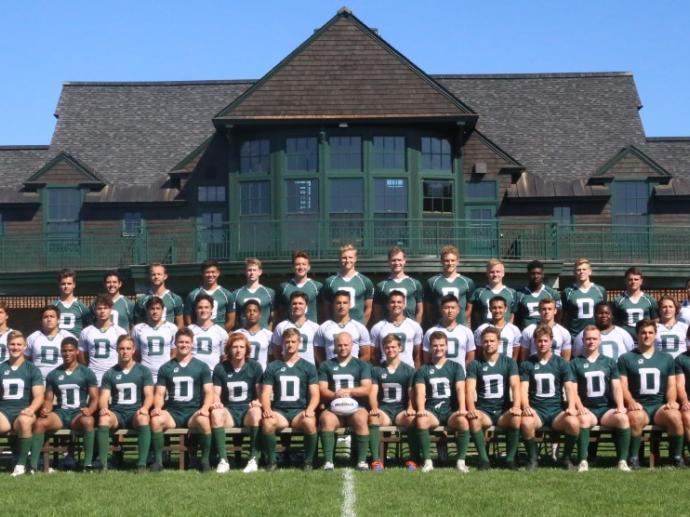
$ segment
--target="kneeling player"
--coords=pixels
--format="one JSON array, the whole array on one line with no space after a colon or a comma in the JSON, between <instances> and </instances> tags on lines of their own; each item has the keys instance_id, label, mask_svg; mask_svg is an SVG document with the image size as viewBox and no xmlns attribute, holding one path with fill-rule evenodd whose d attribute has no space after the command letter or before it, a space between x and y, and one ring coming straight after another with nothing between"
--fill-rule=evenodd
<instances>
[{"instance_id":1,"label":"kneeling player","mask_svg":"<svg viewBox=\"0 0 690 517\"><path fill-rule=\"evenodd\" d=\"M507 449L506 464L509 469L516 469L515 461L519 440L519 430L522 411L520 404L520 382L517 363L512 357L500 353L501 332L498 328L488 327L481 332L481 345L484 357L471 362L468 366L466 385L467 417L472 435L481 460L480 469L490 467L484 437L484 430L492 426L497 426L506 430Z\"/></svg>"},{"instance_id":2,"label":"kneeling player","mask_svg":"<svg viewBox=\"0 0 690 517\"><path fill-rule=\"evenodd\" d=\"M312 470L317 443L316 420L315 411L319 403L319 392L318 375L315 366L299 357L301 335L297 329L290 328L285 330L282 337L282 348L283 358L269 363L262 379L261 403L262 409L262 431L268 470L275 470L276 431L288 427L300 429L304 434L304 470Z\"/></svg>"},{"instance_id":3,"label":"kneeling player","mask_svg":"<svg viewBox=\"0 0 690 517\"><path fill-rule=\"evenodd\" d=\"M615 429L615 443L619 470L630 471L626 461L630 442L630 426L625 408L618 367L615 360L600 354L601 334L595 325L587 325L582 332L583 346L583 357L577 357L570 363L578 386L580 431L578 446L578 471L588 471L587 457L589 446L590 428L598 424Z\"/></svg>"},{"instance_id":4,"label":"kneeling player","mask_svg":"<svg viewBox=\"0 0 690 517\"><path fill-rule=\"evenodd\" d=\"M550 426L553 430L565 432L565 442L563 463L566 468L572 468L571 455L579 434L579 420L577 414L577 392L573 374L567 362L562 357L552 354L553 333L549 325L539 325L535 330L533 335L536 348L536 353L520 364L522 417L520 427L529 458L528 470L535 470L538 466L537 444L535 440L535 431L545 426ZM565 388L567 406L564 411L563 396L563 388Z\"/></svg>"},{"instance_id":5,"label":"kneeling player","mask_svg":"<svg viewBox=\"0 0 690 517\"><path fill-rule=\"evenodd\" d=\"M205 472L210 469L209 462L211 443L210 410L213 400L213 391L211 379L211 373L206 364L192 356L194 335L191 330L184 328L177 331L175 337L176 357L163 364L158 371L154 395L154 402L151 414L152 443L155 456L155 462L150 469L155 472L162 470L162 456L164 441L164 432L168 429L188 427L191 431L201 434L202 455L201 470Z\"/></svg>"},{"instance_id":6,"label":"kneeling player","mask_svg":"<svg viewBox=\"0 0 690 517\"><path fill-rule=\"evenodd\" d=\"M45 433L62 429L71 429L84 435L84 470L92 470L92 464L95 440L95 416L98 406L98 388L96 376L91 370L77 361L79 352L77 338L69 337L63 340L60 346L63 364L49 373L46 379L46 393L44 402L34 426L31 466L36 470L40 453L44 443Z\"/></svg>"},{"instance_id":7,"label":"kneeling player","mask_svg":"<svg viewBox=\"0 0 690 517\"><path fill-rule=\"evenodd\" d=\"M359 359L352 356L352 336L346 332L341 332L335 338L335 357L320 364L319 369L319 383L320 399L326 406L319 418L319 424L324 452L324 470L334 470L335 434L336 428L348 425L354 428L357 446L357 470L369 470L366 460L369 444L368 412L366 407L371 389L371 365ZM358 401L360 406L351 416L338 416L329 410L327 404L339 397L351 397Z\"/></svg>"},{"instance_id":8,"label":"kneeling player","mask_svg":"<svg viewBox=\"0 0 690 517\"><path fill-rule=\"evenodd\" d=\"M250 358L252 345L244 334L238 332L231 334L224 348L225 359L215 367L212 378L214 387L214 403L211 415L212 432L217 450L220 456L220 461L217 467L217 473L225 473L230 470L225 442L225 428L247 426L250 431L250 456L244 472L251 473L257 470L259 426L261 418L261 406L258 397L263 370L258 362Z\"/></svg>"},{"instance_id":9,"label":"kneeling player","mask_svg":"<svg viewBox=\"0 0 690 517\"><path fill-rule=\"evenodd\" d=\"M439 331L429 336L430 350L430 363L423 365L415 374L414 381L417 412L415 421L417 428L422 460L424 461L422 472L429 472L433 470L430 449L430 436L429 429L443 425L455 430L458 450L456 466L460 472L469 472L465 462L466 453L469 440L469 426L466 418L465 373L461 365L447 359L446 354L448 346L447 335Z\"/></svg>"},{"instance_id":10,"label":"kneeling player","mask_svg":"<svg viewBox=\"0 0 690 517\"><path fill-rule=\"evenodd\" d=\"M137 469L141 472L145 470L151 442L151 433L149 413L153 403L154 386L152 375L149 369L134 361L136 348L133 338L127 335L118 337L116 346L118 363L104 373L100 393L100 412L98 434L99 455L105 467L109 449L110 431L120 428L138 430L138 452Z\"/></svg>"}]
</instances>

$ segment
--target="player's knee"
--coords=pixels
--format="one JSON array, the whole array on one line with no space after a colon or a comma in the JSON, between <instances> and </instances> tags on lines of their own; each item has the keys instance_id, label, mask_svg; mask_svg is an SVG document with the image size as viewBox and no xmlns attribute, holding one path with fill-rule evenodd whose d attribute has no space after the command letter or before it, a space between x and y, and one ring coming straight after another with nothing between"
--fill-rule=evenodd
<instances>
[{"instance_id":1,"label":"player's knee","mask_svg":"<svg viewBox=\"0 0 690 517\"><path fill-rule=\"evenodd\" d=\"M472 432L476 432L480 430L482 427L481 423L479 418L475 418L470 420L469 421L469 427Z\"/></svg>"},{"instance_id":2,"label":"player's knee","mask_svg":"<svg viewBox=\"0 0 690 517\"><path fill-rule=\"evenodd\" d=\"M420 416L415 419L415 424L418 429L428 429L430 426L430 420L428 417L424 416Z\"/></svg>"},{"instance_id":3,"label":"player's knee","mask_svg":"<svg viewBox=\"0 0 690 517\"><path fill-rule=\"evenodd\" d=\"M148 415L145 415L137 414L135 418L134 422L137 427L142 427L151 425L150 424L150 419Z\"/></svg>"},{"instance_id":4,"label":"player's knee","mask_svg":"<svg viewBox=\"0 0 690 517\"><path fill-rule=\"evenodd\" d=\"M626 414L620 413L616 413L618 414L614 414L613 418L614 426L618 428L625 429L629 427L630 426L630 422Z\"/></svg>"},{"instance_id":5,"label":"player's knee","mask_svg":"<svg viewBox=\"0 0 690 517\"><path fill-rule=\"evenodd\" d=\"M211 425L214 427L220 427L224 425L225 418L225 413L223 409L214 409L211 413Z\"/></svg>"},{"instance_id":6,"label":"player's knee","mask_svg":"<svg viewBox=\"0 0 690 517\"><path fill-rule=\"evenodd\" d=\"M258 425L261 419L261 410L258 408L251 408L248 412L246 418L247 423L250 427L254 427Z\"/></svg>"}]
</instances>

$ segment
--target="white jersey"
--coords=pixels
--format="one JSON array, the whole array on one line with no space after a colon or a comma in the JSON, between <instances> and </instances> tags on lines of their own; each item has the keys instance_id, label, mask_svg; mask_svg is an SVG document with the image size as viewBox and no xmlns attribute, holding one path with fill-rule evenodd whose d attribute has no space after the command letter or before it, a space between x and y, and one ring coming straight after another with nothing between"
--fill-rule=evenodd
<instances>
[{"instance_id":1,"label":"white jersey","mask_svg":"<svg viewBox=\"0 0 690 517\"><path fill-rule=\"evenodd\" d=\"M552 328L553 335L552 352L556 355L561 356L563 351L572 349L572 344L570 332L564 327L556 323ZM525 328L522 333L521 340L521 348L529 350L529 356L537 353L536 345L533 336L538 324L532 324Z\"/></svg>"},{"instance_id":2,"label":"white jersey","mask_svg":"<svg viewBox=\"0 0 690 517\"><path fill-rule=\"evenodd\" d=\"M282 334L289 328L294 328L298 330L302 337L299 351L299 357L315 365L314 350L315 337L319 327L317 323L307 319L301 326L298 326L290 320L286 319L277 324L272 336L271 343L280 349L282 345Z\"/></svg>"},{"instance_id":3,"label":"white jersey","mask_svg":"<svg viewBox=\"0 0 690 517\"><path fill-rule=\"evenodd\" d=\"M332 320L328 320L319 326L315 339L314 346L326 349L325 350L326 361L336 356L334 342L337 335L343 332L349 333L352 337L353 342L352 347L352 357L359 357L361 347L372 345L370 334L366 327L358 321L351 319L345 325L341 325Z\"/></svg>"},{"instance_id":4,"label":"white jersey","mask_svg":"<svg viewBox=\"0 0 690 517\"><path fill-rule=\"evenodd\" d=\"M265 328L261 328L258 332L253 333L245 329L239 329L237 332L244 334L250 342L251 348L251 359L258 361L261 365L263 370L265 371L268 363L268 352L271 344L272 332Z\"/></svg>"},{"instance_id":5,"label":"white jersey","mask_svg":"<svg viewBox=\"0 0 690 517\"><path fill-rule=\"evenodd\" d=\"M520 347L522 334L519 328L513 324L507 322L501 330L500 328L500 335L499 354L509 357L513 357L513 350ZM481 345L481 334L485 328L492 326L490 323L484 323L477 328L474 335L475 343L479 348Z\"/></svg>"},{"instance_id":6,"label":"white jersey","mask_svg":"<svg viewBox=\"0 0 690 517\"><path fill-rule=\"evenodd\" d=\"M433 332L440 331L444 333L447 337L448 344L446 358L462 365L464 370L466 366L466 354L476 350L474 337L470 329L464 325L458 324L451 330L440 325L433 326L427 330L423 337L422 348L424 352L430 352L430 336Z\"/></svg>"},{"instance_id":7,"label":"white jersey","mask_svg":"<svg viewBox=\"0 0 690 517\"><path fill-rule=\"evenodd\" d=\"M655 342L656 349L667 353L671 355L675 358L687 350L687 345L686 336L687 338L688 325L683 322L677 321L670 329L663 324L657 323L657 334Z\"/></svg>"},{"instance_id":8,"label":"white jersey","mask_svg":"<svg viewBox=\"0 0 690 517\"><path fill-rule=\"evenodd\" d=\"M44 382L48 374L54 369L62 363L60 346L63 340L68 337L77 338L66 330L60 330L56 335L51 338L45 335L42 331L38 330L31 334L27 339L27 355L38 368L43 376Z\"/></svg>"},{"instance_id":9,"label":"white jersey","mask_svg":"<svg viewBox=\"0 0 690 517\"><path fill-rule=\"evenodd\" d=\"M685 300L681 305L677 320L690 325L690 300Z\"/></svg>"},{"instance_id":10,"label":"white jersey","mask_svg":"<svg viewBox=\"0 0 690 517\"><path fill-rule=\"evenodd\" d=\"M102 378L106 371L117 364L118 360L117 349L117 341L120 336L127 334L127 331L116 325L110 325L105 332L93 325L90 325L82 330L79 337L79 350L84 353L88 353L88 366L94 373L100 386Z\"/></svg>"},{"instance_id":11,"label":"white jersey","mask_svg":"<svg viewBox=\"0 0 690 517\"><path fill-rule=\"evenodd\" d=\"M626 330L617 326L613 326L611 330L607 333L601 332L601 336L600 353L617 361L619 356L634 349L634 343L632 338ZM583 335L584 331L581 331L575 338L573 346L573 357L584 356L584 348Z\"/></svg>"},{"instance_id":12,"label":"white jersey","mask_svg":"<svg viewBox=\"0 0 690 517\"><path fill-rule=\"evenodd\" d=\"M382 343L385 337L390 334L395 334L399 336L403 347L400 353L401 361L414 368L414 346L421 346L423 339L423 332L421 326L415 321L409 318L405 318L398 326L386 320L379 321L371 330L371 337L372 343L380 352L381 357L385 360Z\"/></svg>"},{"instance_id":13,"label":"white jersey","mask_svg":"<svg viewBox=\"0 0 690 517\"><path fill-rule=\"evenodd\" d=\"M8 330L0 335L0 363L7 361L9 357L7 346L7 340L9 333L13 331L9 327Z\"/></svg>"},{"instance_id":14,"label":"white jersey","mask_svg":"<svg viewBox=\"0 0 690 517\"><path fill-rule=\"evenodd\" d=\"M191 324L187 327L194 333L194 339L192 355L206 364L212 372L215 367L221 360L224 348L228 338L228 334L224 328L216 324L211 325L206 331L201 327L195 324Z\"/></svg>"},{"instance_id":15,"label":"white jersey","mask_svg":"<svg viewBox=\"0 0 690 517\"><path fill-rule=\"evenodd\" d=\"M135 326L132 331L132 336L136 344L137 350L141 358L141 364L146 367L151 371L155 383L157 380L157 375L160 368L163 364L170 360L175 341L175 336L177 332L178 328L175 324L164 320L157 328L152 327L147 323L140 323Z\"/></svg>"}]
</instances>

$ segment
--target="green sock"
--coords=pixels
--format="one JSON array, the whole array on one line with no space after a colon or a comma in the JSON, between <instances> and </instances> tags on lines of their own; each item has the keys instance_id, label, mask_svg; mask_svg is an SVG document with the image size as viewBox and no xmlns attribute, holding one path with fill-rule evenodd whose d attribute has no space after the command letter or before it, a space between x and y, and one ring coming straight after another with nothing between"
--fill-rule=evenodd
<instances>
[{"instance_id":1,"label":"green sock","mask_svg":"<svg viewBox=\"0 0 690 517\"><path fill-rule=\"evenodd\" d=\"M469 443L470 435L469 431L465 430L458 430L456 434L456 442L458 450L457 457L458 460L465 460ZM484 445L484 454L486 457L486 449ZM482 443L484 442L483 436L481 437ZM488 462L488 456L487 459Z\"/></svg>"},{"instance_id":2,"label":"green sock","mask_svg":"<svg viewBox=\"0 0 690 517\"><path fill-rule=\"evenodd\" d=\"M535 438L525 439L524 441L525 447L527 451L529 461L534 462L538 461L537 444Z\"/></svg>"},{"instance_id":3,"label":"green sock","mask_svg":"<svg viewBox=\"0 0 690 517\"><path fill-rule=\"evenodd\" d=\"M614 434L614 440L616 451L617 460L618 462L627 460L629 455L630 446L631 438L631 431L629 427L625 429L617 429Z\"/></svg>"},{"instance_id":4,"label":"green sock","mask_svg":"<svg viewBox=\"0 0 690 517\"><path fill-rule=\"evenodd\" d=\"M41 453L42 448L45 441L45 433L34 433L31 439L31 467L35 472L38 468L38 464Z\"/></svg>"},{"instance_id":5,"label":"green sock","mask_svg":"<svg viewBox=\"0 0 690 517\"><path fill-rule=\"evenodd\" d=\"M324 453L324 461L332 463L334 462L335 440L335 432L321 431L321 437L322 445Z\"/></svg>"},{"instance_id":6,"label":"green sock","mask_svg":"<svg viewBox=\"0 0 690 517\"><path fill-rule=\"evenodd\" d=\"M632 436L631 434L630 443L628 457L631 459L638 459L640 450L641 440L641 436Z\"/></svg>"},{"instance_id":7,"label":"green sock","mask_svg":"<svg viewBox=\"0 0 690 517\"><path fill-rule=\"evenodd\" d=\"M485 440L485 436L483 430L479 430L479 431L471 433L471 435L482 463L489 463L489 459L486 446Z\"/></svg>"},{"instance_id":8,"label":"green sock","mask_svg":"<svg viewBox=\"0 0 690 517\"><path fill-rule=\"evenodd\" d=\"M578 438L578 436L576 435L565 434L564 443L564 459L571 459L572 453Z\"/></svg>"},{"instance_id":9,"label":"green sock","mask_svg":"<svg viewBox=\"0 0 690 517\"><path fill-rule=\"evenodd\" d=\"M107 465L107 461L108 457L110 440L110 430L109 426L99 426L97 431L98 437L98 449L100 458L103 465Z\"/></svg>"},{"instance_id":10,"label":"green sock","mask_svg":"<svg viewBox=\"0 0 690 517\"><path fill-rule=\"evenodd\" d=\"M201 461L202 465L208 465L210 462L210 452L212 444L212 433L207 433L209 434L204 434L200 435L200 439L202 452L201 455Z\"/></svg>"},{"instance_id":11,"label":"green sock","mask_svg":"<svg viewBox=\"0 0 690 517\"><path fill-rule=\"evenodd\" d=\"M162 465L163 461L162 459L163 457L164 435L162 432L152 432L152 442L154 453L155 459L155 463Z\"/></svg>"},{"instance_id":12,"label":"green sock","mask_svg":"<svg viewBox=\"0 0 690 517\"><path fill-rule=\"evenodd\" d=\"M263 434L264 446L264 453L266 460L269 465L275 464L276 460L276 449L277 439L276 434L272 433L270 434Z\"/></svg>"},{"instance_id":13,"label":"green sock","mask_svg":"<svg viewBox=\"0 0 690 517\"><path fill-rule=\"evenodd\" d=\"M314 461L315 456L318 443L318 436L317 432L312 434L304 434L304 453L305 457L304 462L307 465L312 465Z\"/></svg>"},{"instance_id":14,"label":"green sock","mask_svg":"<svg viewBox=\"0 0 690 517\"><path fill-rule=\"evenodd\" d=\"M92 466L93 457L95 442L95 431L84 432L84 438L83 436L84 444L84 466Z\"/></svg>"},{"instance_id":15,"label":"green sock","mask_svg":"<svg viewBox=\"0 0 690 517\"><path fill-rule=\"evenodd\" d=\"M368 452L369 444L369 435L356 435L357 451L357 463L366 462Z\"/></svg>"},{"instance_id":16,"label":"green sock","mask_svg":"<svg viewBox=\"0 0 690 517\"><path fill-rule=\"evenodd\" d=\"M417 429L417 433L418 441L419 446L421 455L421 459L425 461L431 459L431 440L430 433L428 429Z\"/></svg>"},{"instance_id":17,"label":"green sock","mask_svg":"<svg viewBox=\"0 0 690 517\"><path fill-rule=\"evenodd\" d=\"M669 447L669 456L674 459L682 456L683 442L683 435L668 435Z\"/></svg>"},{"instance_id":18,"label":"green sock","mask_svg":"<svg viewBox=\"0 0 690 517\"><path fill-rule=\"evenodd\" d=\"M578 463L582 462L588 458L590 436L590 428L580 428L580 432L578 438Z\"/></svg>"},{"instance_id":19,"label":"green sock","mask_svg":"<svg viewBox=\"0 0 690 517\"><path fill-rule=\"evenodd\" d=\"M413 461L418 462L420 457L419 443L417 430L414 428L407 428L407 437L408 445L410 452L410 459Z\"/></svg>"},{"instance_id":20,"label":"green sock","mask_svg":"<svg viewBox=\"0 0 690 517\"><path fill-rule=\"evenodd\" d=\"M137 466L146 466L152 438L151 429L149 425L145 425L138 428L138 457Z\"/></svg>"},{"instance_id":21,"label":"green sock","mask_svg":"<svg viewBox=\"0 0 690 517\"><path fill-rule=\"evenodd\" d=\"M227 450L225 444L226 437L225 428L221 426L212 429L212 434L216 449L219 455L220 459L227 461Z\"/></svg>"},{"instance_id":22,"label":"green sock","mask_svg":"<svg viewBox=\"0 0 690 517\"><path fill-rule=\"evenodd\" d=\"M370 432L369 437L369 446L371 453L372 461L380 461L380 455L379 453L380 449L380 426L375 426L371 425L369 429Z\"/></svg>"},{"instance_id":23,"label":"green sock","mask_svg":"<svg viewBox=\"0 0 690 517\"><path fill-rule=\"evenodd\" d=\"M26 466L27 461L29 453L31 449L32 441L32 437L24 438L19 437L19 450L17 460L17 465Z\"/></svg>"},{"instance_id":24,"label":"green sock","mask_svg":"<svg viewBox=\"0 0 690 517\"><path fill-rule=\"evenodd\" d=\"M519 443L519 429L515 428L509 428L506 432L506 461L510 462L514 462L516 457L517 452Z\"/></svg>"},{"instance_id":25,"label":"green sock","mask_svg":"<svg viewBox=\"0 0 690 517\"><path fill-rule=\"evenodd\" d=\"M260 452L259 437L260 433L260 429L257 425L249 428L250 442L250 458L258 459Z\"/></svg>"}]
</instances>

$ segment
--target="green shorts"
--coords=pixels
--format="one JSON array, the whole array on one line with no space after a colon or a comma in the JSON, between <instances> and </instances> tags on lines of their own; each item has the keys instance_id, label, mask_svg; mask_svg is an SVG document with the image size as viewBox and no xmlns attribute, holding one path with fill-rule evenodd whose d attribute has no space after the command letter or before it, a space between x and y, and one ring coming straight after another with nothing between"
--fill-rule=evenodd
<instances>
[{"instance_id":1,"label":"green shorts","mask_svg":"<svg viewBox=\"0 0 690 517\"><path fill-rule=\"evenodd\" d=\"M642 405L644 410L647 414L649 418L649 424L653 424L655 415L658 411L664 404L665 403L658 403L660 404L648 405Z\"/></svg>"},{"instance_id":2,"label":"green shorts","mask_svg":"<svg viewBox=\"0 0 690 517\"><path fill-rule=\"evenodd\" d=\"M138 409L138 408L123 410L125 409L111 409L112 414L116 416L118 428L131 429L136 428L135 423L135 419Z\"/></svg>"},{"instance_id":3,"label":"green shorts","mask_svg":"<svg viewBox=\"0 0 690 517\"><path fill-rule=\"evenodd\" d=\"M404 408L399 406L382 406L378 409L384 413L390 418L391 425L395 425L395 421L397 416L400 412L404 411Z\"/></svg>"},{"instance_id":4,"label":"green shorts","mask_svg":"<svg viewBox=\"0 0 690 517\"><path fill-rule=\"evenodd\" d=\"M7 419L12 429L14 422L21 412L21 410L20 409L16 409L2 408L0 411Z\"/></svg>"},{"instance_id":5,"label":"green shorts","mask_svg":"<svg viewBox=\"0 0 690 517\"><path fill-rule=\"evenodd\" d=\"M306 409L292 408L288 409L276 408L272 408L272 411L276 412L280 414L285 417L289 425L291 425L293 420L298 414L302 413Z\"/></svg>"},{"instance_id":6,"label":"green shorts","mask_svg":"<svg viewBox=\"0 0 690 517\"><path fill-rule=\"evenodd\" d=\"M596 417L598 425L599 424L601 424L601 420L604 415L612 408L608 407L588 408L590 407L586 408Z\"/></svg>"},{"instance_id":7,"label":"green shorts","mask_svg":"<svg viewBox=\"0 0 690 517\"><path fill-rule=\"evenodd\" d=\"M230 414L232 418L234 427L243 427L245 418L248 412L248 407L234 407L224 406Z\"/></svg>"},{"instance_id":8,"label":"green shorts","mask_svg":"<svg viewBox=\"0 0 690 517\"><path fill-rule=\"evenodd\" d=\"M187 427L188 423L191 418L198 410L198 408L164 408L172 417L175 422L176 428L182 428Z\"/></svg>"},{"instance_id":9,"label":"green shorts","mask_svg":"<svg viewBox=\"0 0 690 517\"><path fill-rule=\"evenodd\" d=\"M498 419L502 416L506 409L494 409L484 408L477 406L476 409L487 415L491 420L493 426L497 426Z\"/></svg>"},{"instance_id":10,"label":"green shorts","mask_svg":"<svg viewBox=\"0 0 690 517\"><path fill-rule=\"evenodd\" d=\"M60 419L62 423L62 428L70 429L72 423L76 416L80 415L80 409L66 409L54 407L53 411Z\"/></svg>"},{"instance_id":11,"label":"green shorts","mask_svg":"<svg viewBox=\"0 0 690 517\"><path fill-rule=\"evenodd\" d=\"M449 408L441 408L437 409L431 408L426 408L426 412L427 411L435 416L438 420L441 427L447 425L448 420L454 411Z\"/></svg>"},{"instance_id":12,"label":"green shorts","mask_svg":"<svg viewBox=\"0 0 690 517\"><path fill-rule=\"evenodd\" d=\"M555 418L563 411L561 408L557 409L535 408L533 407L539 417L541 421L543 426L550 426Z\"/></svg>"}]
</instances>

